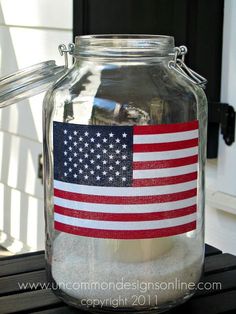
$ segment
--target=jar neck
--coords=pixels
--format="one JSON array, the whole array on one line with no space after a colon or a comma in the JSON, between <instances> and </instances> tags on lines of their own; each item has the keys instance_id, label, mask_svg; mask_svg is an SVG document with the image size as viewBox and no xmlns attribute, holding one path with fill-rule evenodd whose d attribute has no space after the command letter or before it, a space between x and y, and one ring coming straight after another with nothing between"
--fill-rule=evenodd
<instances>
[{"instance_id":1,"label":"jar neck","mask_svg":"<svg viewBox=\"0 0 236 314\"><path fill-rule=\"evenodd\" d=\"M169 59L174 52L174 38L170 36L150 35L91 35L87 36L79 36L75 38L75 42L74 57L80 59L101 59L121 61L129 60L129 61L153 60L163 60L167 58Z\"/></svg>"}]
</instances>

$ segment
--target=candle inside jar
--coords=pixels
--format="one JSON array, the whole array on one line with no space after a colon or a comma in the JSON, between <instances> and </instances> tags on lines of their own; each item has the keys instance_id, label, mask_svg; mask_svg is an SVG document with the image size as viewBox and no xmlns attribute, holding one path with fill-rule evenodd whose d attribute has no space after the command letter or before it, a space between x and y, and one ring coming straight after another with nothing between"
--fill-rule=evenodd
<instances>
[{"instance_id":1,"label":"candle inside jar","mask_svg":"<svg viewBox=\"0 0 236 314\"><path fill-rule=\"evenodd\" d=\"M143 262L156 259L160 257L171 249L173 241L170 237L166 238L134 240L122 240L104 239L104 249L107 252L102 252L100 253L108 256L112 259L122 262Z\"/></svg>"}]
</instances>

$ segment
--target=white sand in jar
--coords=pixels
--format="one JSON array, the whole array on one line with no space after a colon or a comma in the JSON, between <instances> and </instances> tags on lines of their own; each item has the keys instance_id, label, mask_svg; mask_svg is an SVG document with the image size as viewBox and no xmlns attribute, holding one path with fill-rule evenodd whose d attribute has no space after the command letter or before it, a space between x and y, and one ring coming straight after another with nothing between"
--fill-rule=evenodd
<instances>
[{"instance_id":1,"label":"white sand in jar","mask_svg":"<svg viewBox=\"0 0 236 314\"><path fill-rule=\"evenodd\" d=\"M188 289L185 283L196 282L199 280L201 269L202 256L201 245L195 240L182 236L173 237L173 243L172 248L157 259L143 262L123 262L115 260L111 256L105 241L102 239L98 239L82 237L61 233L54 242L53 246L52 269L52 274L55 281L66 294L79 300L84 299L89 299L89 306L93 301L96 305L125 307L134 306L153 306L176 300L189 293ZM172 283L170 287L167 289L167 283ZM179 288L182 282L182 289Z\"/></svg>"}]
</instances>

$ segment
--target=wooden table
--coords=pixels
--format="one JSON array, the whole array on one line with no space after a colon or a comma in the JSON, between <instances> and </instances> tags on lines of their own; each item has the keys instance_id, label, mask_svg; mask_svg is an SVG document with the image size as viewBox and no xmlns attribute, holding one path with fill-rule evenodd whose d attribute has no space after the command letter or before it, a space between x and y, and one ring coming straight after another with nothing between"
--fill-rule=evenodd
<instances>
[{"instance_id":1,"label":"wooden table","mask_svg":"<svg viewBox=\"0 0 236 314\"><path fill-rule=\"evenodd\" d=\"M42 283L46 282L44 255L44 251L0 258L0 313L30 313L47 314L88 313L69 307L63 303L48 289L39 289L35 291L27 290L20 290L17 282L37 282ZM204 282L221 282L221 290L214 291L210 290L197 291L196 295L186 303L168 312L172 314L188 313L195 314L236 313L236 256L229 254L224 254L219 250L206 244L206 250L205 271L203 279Z\"/></svg>"}]
</instances>

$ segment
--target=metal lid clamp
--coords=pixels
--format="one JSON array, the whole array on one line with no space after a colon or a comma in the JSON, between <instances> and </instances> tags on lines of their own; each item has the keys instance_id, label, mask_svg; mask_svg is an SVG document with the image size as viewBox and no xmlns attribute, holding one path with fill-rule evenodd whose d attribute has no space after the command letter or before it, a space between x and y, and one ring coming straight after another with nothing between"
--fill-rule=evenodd
<instances>
[{"instance_id":1,"label":"metal lid clamp","mask_svg":"<svg viewBox=\"0 0 236 314\"><path fill-rule=\"evenodd\" d=\"M207 85L207 80L202 76L188 67L185 63L184 60L185 60L185 56L187 53L187 47L185 46L181 46L179 47L175 47L174 50L174 54L170 55L174 55L174 59L169 61L168 66L171 70L172 69L184 77L192 83L201 87L201 88L205 88L206 83Z\"/></svg>"},{"instance_id":2,"label":"metal lid clamp","mask_svg":"<svg viewBox=\"0 0 236 314\"><path fill-rule=\"evenodd\" d=\"M69 43L67 48L65 44L60 44L58 47L59 52L62 57L64 55L65 68L68 68L68 54L73 55L74 50L75 46L74 43Z\"/></svg>"}]
</instances>

